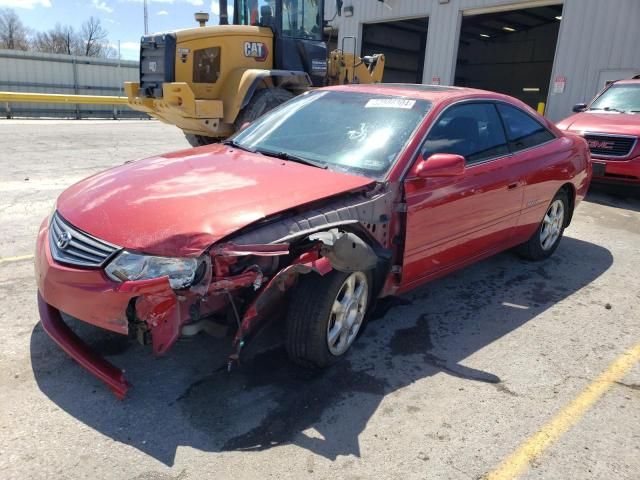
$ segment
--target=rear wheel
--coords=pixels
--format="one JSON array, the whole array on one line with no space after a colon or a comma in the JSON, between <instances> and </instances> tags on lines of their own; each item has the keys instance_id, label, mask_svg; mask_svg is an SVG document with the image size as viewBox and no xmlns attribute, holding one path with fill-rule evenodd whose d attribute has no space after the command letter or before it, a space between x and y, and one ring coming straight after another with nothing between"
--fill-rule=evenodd
<instances>
[{"instance_id":1,"label":"rear wheel","mask_svg":"<svg viewBox=\"0 0 640 480\"><path fill-rule=\"evenodd\" d=\"M535 261L545 259L552 255L557 248L559 244L566 226L569 213L569 200L565 190L560 190L552 200L537 230L528 241L517 248L518 253L525 258Z\"/></svg>"},{"instance_id":2,"label":"rear wheel","mask_svg":"<svg viewBox=\"0 0 640 480\"><path fill-rule=\"evenodd\" d=\"M248 104L242 110L238 115L234 123L236 130L239 130L246 122L252 122L267 112L294 97L293 93L282 88L266 88L257 91L253 96Z\"/></svg>"},{"instance_id":3,"label":"rear wheel","mask_svg":"<svg viewBox=\"0 0 640 480\"><path fill-rule=\"evenodd\" d=\"M358 335L363 325L369 304L371 277L364 272L345 273L333 271L323 277L311 274L301 276L292 297L287 316L286 345L290 360L307 367L325 367L331 365L346 353Z\"/></svg>"}]
</instances>

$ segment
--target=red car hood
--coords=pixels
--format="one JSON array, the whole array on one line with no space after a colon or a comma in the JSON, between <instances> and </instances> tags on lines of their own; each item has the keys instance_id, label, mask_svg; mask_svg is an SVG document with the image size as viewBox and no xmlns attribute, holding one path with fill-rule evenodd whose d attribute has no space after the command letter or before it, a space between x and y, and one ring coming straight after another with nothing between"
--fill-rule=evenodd
<instances>
[{"instance_id":1,"label":"red car hood","mask_svg":"<svg viewBox=\"0 0 640 480\"><path fill-rule=\"evenodd\" d=\"M573 115L558 123L558 127L564 130L568 130L580 133L585 132L593 132L617 134L630 135L640 135L640 114L597 113L589 113L586 112Z\"/></svg>"},{"instance_id":2,"label":"red car hood","mask_svg":"<svg viewBox=\"0 0 640 480\"><path fill-rule=\"evenodd\" d=\"M173 256L196 255L221 238L253 222L294 207L373 184L370 178L344 174L242 151L219 145L212 145L129 163L90 177L70 187L58 198L57 209L64 218L78 228L108 242L133 250L152 254Z\"/></svg>"}]
</instances>

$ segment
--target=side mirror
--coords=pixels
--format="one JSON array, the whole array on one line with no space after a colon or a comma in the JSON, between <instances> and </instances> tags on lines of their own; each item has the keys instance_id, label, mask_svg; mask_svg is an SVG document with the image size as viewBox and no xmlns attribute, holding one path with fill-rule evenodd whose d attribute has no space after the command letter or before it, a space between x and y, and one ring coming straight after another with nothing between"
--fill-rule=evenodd
<instances>
[{"instance_id":1,"label":"side mirror","mask_svg":"<svg viewBox=\"0 0 640 480\"><path fill-rule=\"evenodd\" d=\"M465 168L465 160L463 156L454 154L442 153L436 153L424 159L421 155L414 169L414 174L420 178L447 177L458 176L464 174Z\"/></svg>"},{"instance_id":2,"label":"side mirror","mask_svg":"<svg viewBox=\"0 0 640 480\"><path fill-rule=\"evenodd\" d=\"M341 16L343 4L343 0L336 0L336 12L338 16Z\"/></svg>"},{"instance_id":3,"label":"side mirror","mask_svg":"<svg viewBox=\"0 0 640 480\"><path fill-rule=\"evenodd\" d=\"M573 106L572 111L576 113L582 112L586 110L587 108L587 104L585 103L578 103Z\"/></svg>"}]
</instances>

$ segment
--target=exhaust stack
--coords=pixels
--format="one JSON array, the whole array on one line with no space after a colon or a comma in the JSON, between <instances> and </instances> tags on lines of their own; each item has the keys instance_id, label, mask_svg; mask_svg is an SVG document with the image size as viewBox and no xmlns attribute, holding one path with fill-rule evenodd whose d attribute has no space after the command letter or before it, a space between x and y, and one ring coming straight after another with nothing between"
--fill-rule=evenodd
<instances>
[{"instance_id":1,"label":"exhaust stack","mask_svg":"<svg viewBox=\"0 0 640 480\"><path fill-rule=\"evenodd\" d=\"M219 25L229 25L228 16L227 0L219 0Z\"/></svg>"}]
</instances>

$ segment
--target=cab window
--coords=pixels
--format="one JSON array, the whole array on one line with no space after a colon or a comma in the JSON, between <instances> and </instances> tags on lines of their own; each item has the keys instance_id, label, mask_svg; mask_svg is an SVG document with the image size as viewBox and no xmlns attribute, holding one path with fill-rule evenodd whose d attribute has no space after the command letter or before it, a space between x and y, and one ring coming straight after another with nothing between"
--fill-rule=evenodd
<instances>
[{"instance_id":1,"label":"cab window","mask_svg":"<svg viewBox=\"0 0 640 480\"><path fill-rule=\"evenodd\" d=\"M319 0L282 0L282 35L290 37L317 40L322 40L322 27L323 13L321 9L323 3ZM274 31L278 26L276 18L278 14L276 0L239 0L238 5L238 10L235 14L237 23L241 25L249 25L271 27Z\"/></svg>"},{"instance_id":2,"label":"cab window","mask_svg":"<svg viewBox=\"0 0 640 480\"><path fill-rule=\"evenodd\" d=\"M509 152L503 127L494 105L490 103L468 103L450 107L441 115L431 129L423 146L423 157L427 158L431 155L438 153L449 153L463 156L468 164L477 163L508 154Z\"/></svg>"},{"instance_id":3,"label":"cab window","mask_svg":"<svg viewBox=\"0 0 640 480\"><path fill-rule=\"evenodd\" d=\"M241 25L247 25L271 27L273 29L277 27L274 17L276 10L275 0L242 0L238 2L239 11L237 13L237 23Z\"/></svg>"},{"instance_id":4,"label":"cab window","mask_svg":"<svg viewBox=\"0 0 640 480\"><path fill-rule=\"evenodd\" d=\"M298 38L322 40L322 30L321 26L323 14L320 10L321 4L320 0L283 0L282 4L283 12L283 35Z\"/></svg>"},{"instance_id":5,"label":"cab window","mask_svg":"<svg viewBox=\"0 0 640 480\"><path fill-rule=\"evenodd\" d=\"M556 137L551 133L540 123L528 114L517 108L504 104L498 104L497 107L504 122L511 151L515 152L542 144L554 139Z\"/></svg>"}]
</instances>

